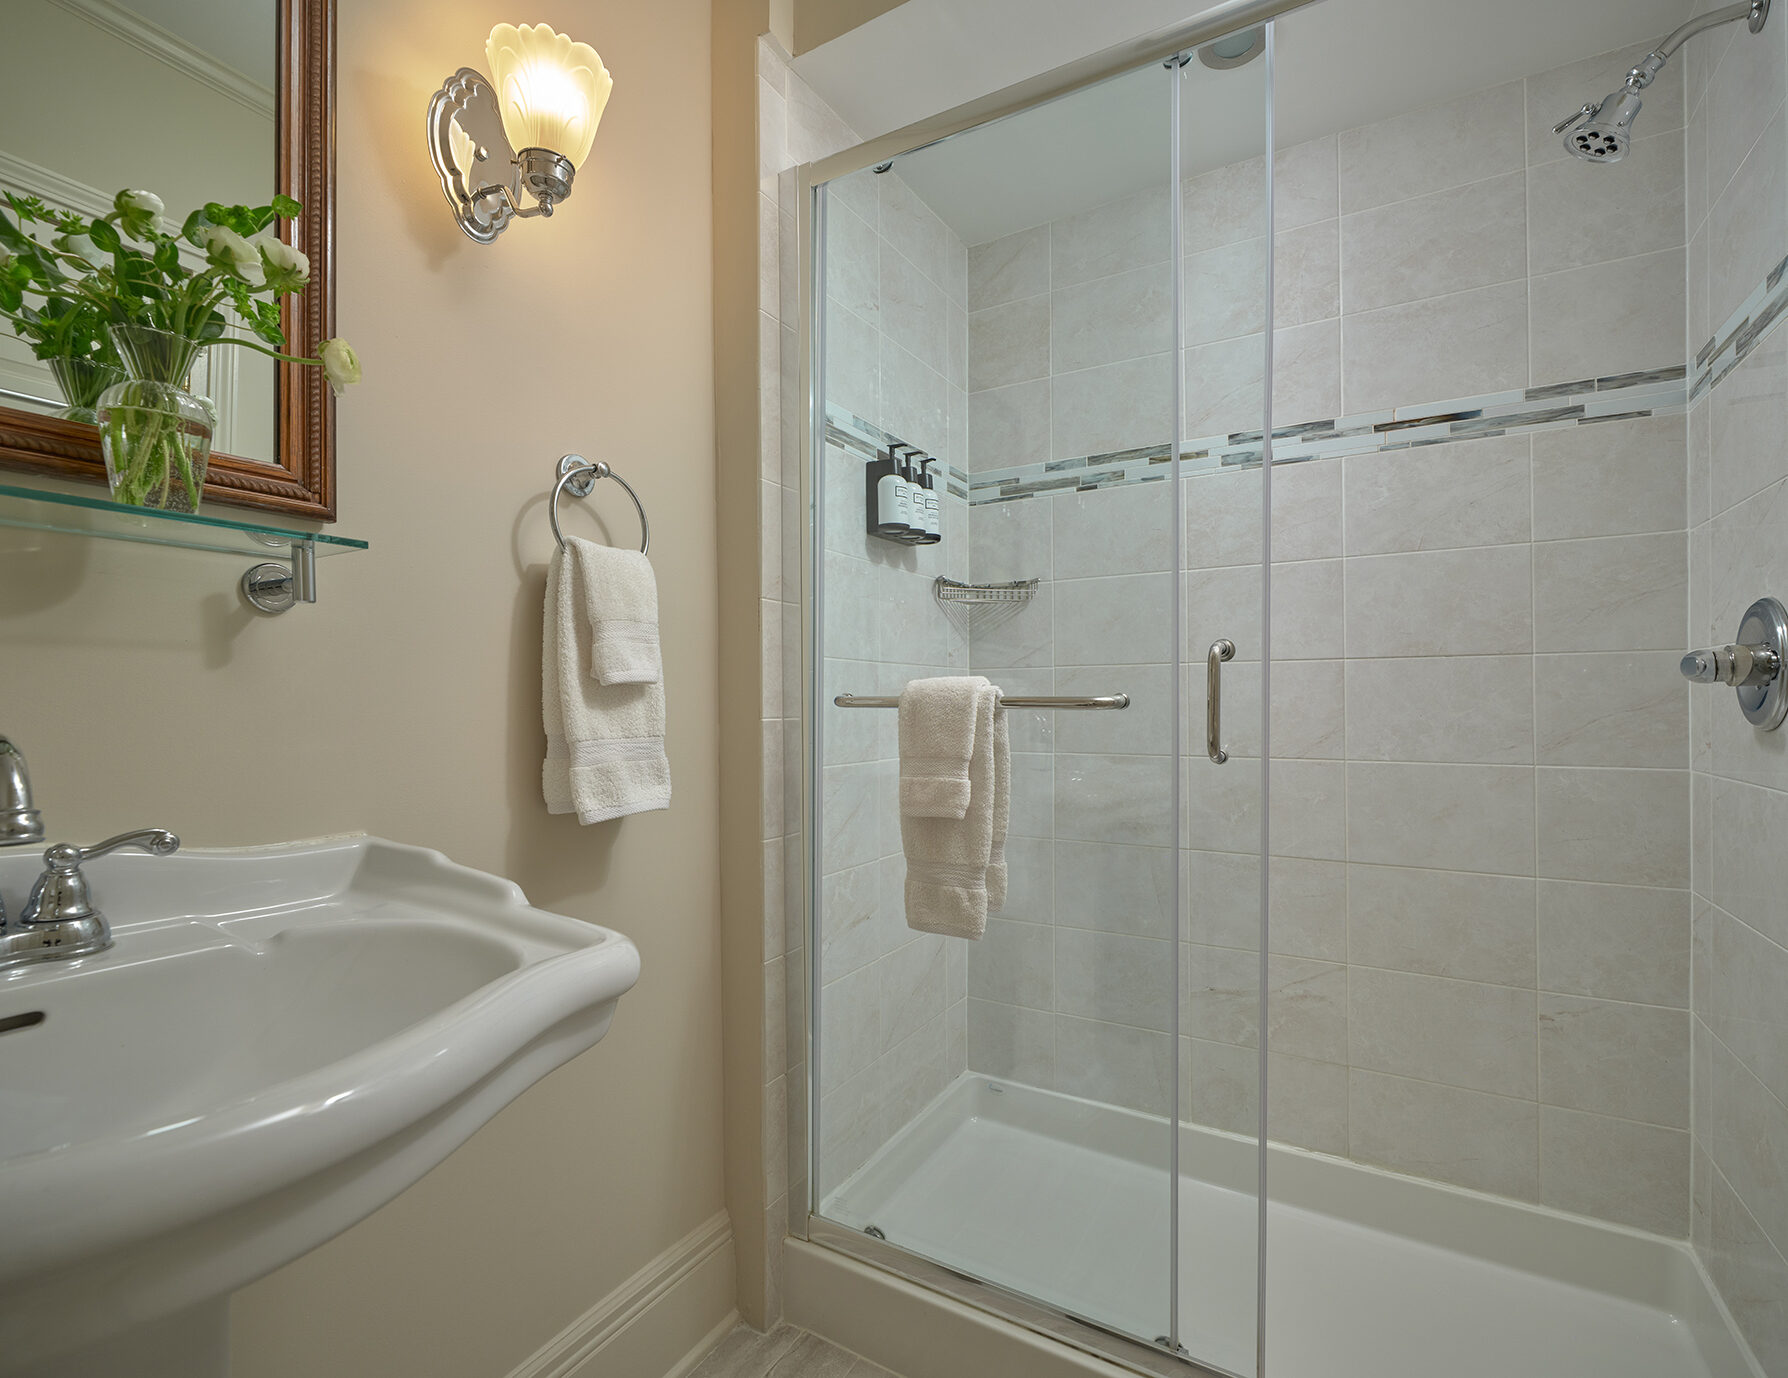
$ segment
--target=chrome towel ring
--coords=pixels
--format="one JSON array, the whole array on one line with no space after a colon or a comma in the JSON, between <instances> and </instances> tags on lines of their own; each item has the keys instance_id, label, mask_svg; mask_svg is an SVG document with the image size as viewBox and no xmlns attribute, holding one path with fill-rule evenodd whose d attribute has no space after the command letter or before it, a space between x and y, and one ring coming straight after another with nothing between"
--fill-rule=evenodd
<instances>
[{"instance_id":1,"label":"chrome towel ring","mask_svg":"<svg viewBox=\"0 0 1788 1378\"><path fill-rule=\"evenodd\" d=\"M590 494L597 479L611 479L620 485L632 500L639 515L642 533L640 553L647 554L649 546L649 524L641 501L635 490L604 461L588 461L576 454L567 454L558 461L557 470L559 478L552 495L549 510L549 517L553 533L561 550L565 549L565 539L560 528L558 508L561 495L567 491L580 500Z\"/></svg>"}]
</instances>

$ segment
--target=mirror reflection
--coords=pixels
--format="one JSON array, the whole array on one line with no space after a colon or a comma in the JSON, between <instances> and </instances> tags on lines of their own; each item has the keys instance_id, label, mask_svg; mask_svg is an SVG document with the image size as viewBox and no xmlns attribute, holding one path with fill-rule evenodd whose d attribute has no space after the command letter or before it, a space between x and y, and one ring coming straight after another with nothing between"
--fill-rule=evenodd
<instances>
[{"instance_id":1,"label":"mirror reflection","mask_svg":"<svg viewBox=\"0 0 1788 1378\"><path fill-rule=\"evenodd\" d=\"M209 201L261 205L269 200L276 178L277 0L6 0L6 79L0 83L0 188L39 198L49 206L87 216L105 214L122 186L152 191L166 206L163 229L175 234L188 211ZM245 348L205 350L191 387L216 404L215 451L270 463L277 462L276 362ZM0 326L0 405L59 414L67 405L48 366L9 330ZM203 263L202 251L186 245L196 267Z\"/></svg>"}]
</instances>

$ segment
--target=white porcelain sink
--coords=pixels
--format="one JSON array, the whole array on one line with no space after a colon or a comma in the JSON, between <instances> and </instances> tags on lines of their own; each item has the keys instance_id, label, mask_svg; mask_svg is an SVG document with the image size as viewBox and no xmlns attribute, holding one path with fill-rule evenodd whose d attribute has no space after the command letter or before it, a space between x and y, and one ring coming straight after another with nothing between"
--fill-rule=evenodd
<instances>
[{"instance_id":1,"label":"white porcelain sink","mask_svg":"<svg viewBox=\"0 0 1788 1378\"><path fill-rule=\"evenodd\" d=\"M636 948L617 932L531 908L514 883L455 865L438 853L367 837L156 858L118 854L88 864L96 901L112 921L116 946L94 957L0 971L0 1111L0 1374L144 1375L159 1367L185 1374L221 1373L223 1299L233 1290L317 1246L401 1192L534 1081L599 1040L640 969ZM0 853L0 893L14 915L38 870L39 852Z\"/></svg>"}]
</instances>

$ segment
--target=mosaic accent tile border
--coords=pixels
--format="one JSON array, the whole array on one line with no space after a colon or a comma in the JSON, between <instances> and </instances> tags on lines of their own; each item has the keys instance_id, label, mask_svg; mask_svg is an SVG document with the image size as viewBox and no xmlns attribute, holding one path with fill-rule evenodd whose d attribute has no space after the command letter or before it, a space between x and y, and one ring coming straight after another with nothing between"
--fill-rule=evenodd
<instances>
[{"instance_id":1,"label":"mosaic accent tile border","mask_svg":"<svg viewBox=\"0 0 1788 1378\"><path fill-rule=\"evenodd\" d=\"M1685 368L1677 367L1287 425L1273 431L1274 463L1279 464L1409 448L1680 411L1686 405ZM1167 443L1158 446L977 473L967 476L971 507L1070 490L1087 491L1166 478L1171 456ZM1263 436L1256 431L1192 439L1181 452L1181 472L1189 476L1260 464Z\"/></svg>"},{"instance_id":2,"label":"mosaic accent tile border","mask_svg":"<svg viewBox=\"0 0 1788 1378\"><path fill-rule=\"evenodd\" d=\"M1692 403L1720 382L1776 324L1788 308L1788 257L1775 266L1697 353L1695 357L1689 399Z\"/></svg>"},{"instance_id":3,"label":"mosaic accent tile border","mask_svg":"<svg viewBox=\"0 0 1788 1378\"><path fill-rule=\"evenodd\" d=\"M1716 385L1788 314L1788 257L1783 258L1697 353L1692 365L1557 383L1498 393L1289 425L1272 431L1275 465L1682 412ZM969 474L957 465L942 464L947 491L975 506L1071 491L1084 492L1166 479L1171 461L1170 444L1165 440L1158 445ZM1188 440L1181 454L1182 474L1192 475L1260 464L1263 435L1257 430ZM868 459L900 438L853 414L827 406L826 441Z\"/></svg>"}]
</instances>

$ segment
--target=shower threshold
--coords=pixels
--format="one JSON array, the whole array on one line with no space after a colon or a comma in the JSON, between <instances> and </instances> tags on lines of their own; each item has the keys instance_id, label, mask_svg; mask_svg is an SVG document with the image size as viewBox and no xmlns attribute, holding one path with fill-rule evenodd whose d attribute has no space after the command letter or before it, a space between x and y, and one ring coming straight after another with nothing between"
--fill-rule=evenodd
<instances>
[{"instance_id":1,"label":"shower threshold","mask_svg":"<svg viewBox=\"0 0 1788 1378\"><path fill-rule=\"evenodd\" d=\"M1268 1152L1268 1372L1277 1378L1759 1378L1685 1243L1274 1144ZM1167 1320L1166 1120L969 1073L961 1077L822 1204L821 1216L1077 1317L1145 1339L1162 1335ZM1253 1373L1256 1257L1256 1145L1236 1135L1181 1126L1180 1340L1193 1357L1228 1372Z\"/></svg>"}]
</instances>

